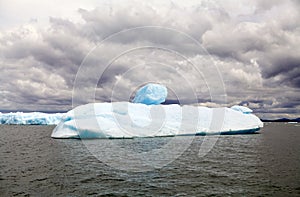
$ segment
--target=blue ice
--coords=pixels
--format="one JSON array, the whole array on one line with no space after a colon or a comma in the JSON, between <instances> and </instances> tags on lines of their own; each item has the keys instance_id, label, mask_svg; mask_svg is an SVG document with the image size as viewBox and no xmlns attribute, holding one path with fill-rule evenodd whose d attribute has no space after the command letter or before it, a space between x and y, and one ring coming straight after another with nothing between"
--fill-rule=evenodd
<instances>
[{"instance_id":1,"label":"blue ice","mask_svg":"<svg viewBox=\"0 0 300 197\"><path fill-rule=\"evenodd\" d=\"M136 94L132 102L135 103L140 103L148 105L157 105L162 103L165 102L167 95L168 94L167 89L164 85L150 83L146 85L137 90Z\"/></svg>"}]
</instances>

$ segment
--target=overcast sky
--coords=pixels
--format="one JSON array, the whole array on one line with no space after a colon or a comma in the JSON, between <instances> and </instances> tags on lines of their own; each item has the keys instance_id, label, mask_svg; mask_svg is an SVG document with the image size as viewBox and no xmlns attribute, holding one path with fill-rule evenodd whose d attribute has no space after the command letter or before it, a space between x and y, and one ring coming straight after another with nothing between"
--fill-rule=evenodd
<instances>
[{"instance_id":1,"label":"overcast sky","mask_svg":"<svg viewBox=\"0 0 300 197\"><path fill-rule=\"evenodd\" d=\"M212 107L219 106L231 106L237 104L250 106L260 118L300 117L300 3L296 0L229 0L215 1L211 0L183 1L144 1L64 0L39 1L29 0L16 1L12 0L0 0L0 111L64 111L72 109L72 96L75 97L75 105L89 102L128 101L138 87L146 82L156 82L166 85L170 92L167 103L196 104Z\"/></svg>"}]
</instances>

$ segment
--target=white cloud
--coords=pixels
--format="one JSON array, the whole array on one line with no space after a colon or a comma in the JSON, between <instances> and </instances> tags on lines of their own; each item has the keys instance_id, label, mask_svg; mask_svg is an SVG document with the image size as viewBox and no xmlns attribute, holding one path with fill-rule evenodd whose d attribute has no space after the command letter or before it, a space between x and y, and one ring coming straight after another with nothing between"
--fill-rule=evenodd
<instances>
[{"instance_id":1,"label":"white cloud","mask_svg":"<svg viewBox=\"0 0 300 197\"><path fill-rule=\"evenodd\" d=\"M27 109L32 110L65 110L71 107L72 89L78 68L90 50L108 36L125 29L148 25L160 26L176 29L193 37L203 45L212 56L208 55L183 37L163 30L157 31L133 31L107 42L104 49L91 54L87 64L96 66L85 73L88 78L79 85L87 92L96 92L96 99L104 101L109 101L113 86L118 84L113 100L125 99L140 85L146 81L153 81L163 83L183 98L186 103L191 102L191 85L200 101L209 106L216 106L216 103L210 102L212 91L216 96L226 89L228 105L237 104L246 104L262 113L278 109L282 115L285 111L297 114L294 109L299 109L299 102L295 94L300 88L299 66L300 58L300 22L299 3L293 0L285 1L277 0L272 2L263 0L249 1L228 0L224 1L190 1L183 3L179 1L153 1L149 2L131 1L73 1L69 0L40 2L31 0L20 1L1 1L0 6L0 63L3 70L0 74L1 108L7 110ZM169 48L188 58L195 66L189 65L186 60L174 53L156 49L148 50L135 50L118 58L105 72L99 82L96 70L105 68L105 62L124 50L146 45ZM218 66L225 85L216 80L218 73L213 64ZM176 100L175 95L170 95L169 100ZM90 102L93 98L86 97L86 102Z\"/></svg>"}]
</instances>

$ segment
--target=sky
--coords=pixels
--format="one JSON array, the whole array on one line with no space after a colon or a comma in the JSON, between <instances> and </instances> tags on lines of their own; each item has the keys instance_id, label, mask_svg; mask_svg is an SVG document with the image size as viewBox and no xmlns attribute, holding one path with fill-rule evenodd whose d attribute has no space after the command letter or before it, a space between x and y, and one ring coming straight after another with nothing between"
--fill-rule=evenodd
<instances>
[{"instance_id":1,"label":"sky","mask_svg":"<svg viewBox=\"0 0 300 197\"><path fill-rule=\"evenodd\" d=\"M208 0L166 1L104 0L55 0L47 1L21 0L0 0L0 111L31 111L60 112L69 110L76 105L93 102L129 101L138 87L149 82L161 83L168 87L169 93L166 103L178 103L211 107L241 105L248 106L261 118L267 119L300 117L300 3L296 0L224 0L220 1Z\"/></svg>"}]
</instances>

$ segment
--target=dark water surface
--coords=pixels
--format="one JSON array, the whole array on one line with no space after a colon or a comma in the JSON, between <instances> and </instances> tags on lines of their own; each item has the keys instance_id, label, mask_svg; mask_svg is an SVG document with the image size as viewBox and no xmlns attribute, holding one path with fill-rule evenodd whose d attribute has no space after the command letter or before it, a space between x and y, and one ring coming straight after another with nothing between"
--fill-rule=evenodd
<instances>
[{"instance_id":1,"label":"dark water surface","mask_svg":"<svg viewBox=\"0 0 300 197\"><path fill-rule=\"evenodd\" d=\"M218 140L211 151L205 157L199 157L198 152L205 136L197 136L190 147L175 161L160 169L146 172L134 172L115 169L101 162L91 154L80 140L57 140L49 138L54 126L22 126L0 125L0 196L100 196L104 195L121 196L300 196L300 124L272 123L266 123L260 134L248 135L217 136ZM147 151L167 142L171 138L149 138L145 139L130 139L118 140L125 146L136 151ZM216 138L216 136L210 136L206 138ZM181 137L184 143L185 137Z\"/></svg>"}]
</instances>

